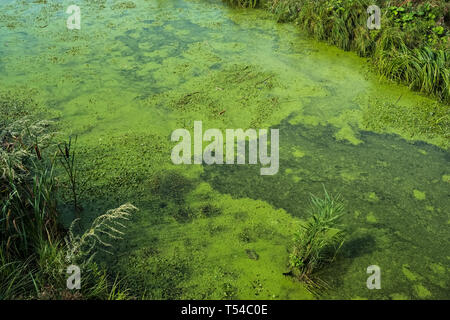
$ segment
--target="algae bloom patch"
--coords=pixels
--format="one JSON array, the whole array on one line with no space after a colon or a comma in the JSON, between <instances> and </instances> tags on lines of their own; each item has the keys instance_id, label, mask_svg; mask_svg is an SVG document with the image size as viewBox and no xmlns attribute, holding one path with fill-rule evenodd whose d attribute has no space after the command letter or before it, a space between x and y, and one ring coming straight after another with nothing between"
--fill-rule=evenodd
<instances>
[{"instance_id":1,"label":"algae bloom patch","mask_svg":"<svg viewBox=\"0 0 450 320\"><path fill-rule=\"evenodd\" d=\"M413 192L413 196L414 194L415 199L420 200L424 200L426 197L425 192L422 192L418 190L414 189Z\"/></svg>"}]
</instances>

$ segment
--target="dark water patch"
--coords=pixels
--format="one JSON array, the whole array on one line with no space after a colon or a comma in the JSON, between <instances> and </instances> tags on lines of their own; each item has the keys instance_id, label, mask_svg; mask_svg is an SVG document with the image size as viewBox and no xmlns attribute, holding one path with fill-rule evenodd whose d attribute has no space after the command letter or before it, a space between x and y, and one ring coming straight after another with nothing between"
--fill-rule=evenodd
<instances>
[{"instance_id":1,"label":"dark water patch","mask_svg":"<svg viewBox=\"0 0 450 320\"><path fill-rule=\"evenodd\" d=\"M280 124L280 172L274 176L260 176L258 166L206 166L202 177L220 192L230 194L235 198L246 197L263 200L296 216L306 218L310 194L321 194L323 184L329 192L342 194L346 203L346 213L343 218L343 223L350 236L342 250L341 260L323 277L340 279L332 283L338 290L334 294L341 297L339 290L344 290L351 296L368 294L363 281L359 289L350 279L353 275L365 278L364 268L372 264L379 264L388 273L387 277L391 282L386 292L394 294L398 290L408 292L408 297L417 297L417 290L423 291L420 286L425 286L438 297L443 297L442 282L448 283L448 277L440 282L425 279L427 260L439 265L447 265L447 255L441 250L442 243L448 243L449 236L448 211L450 201L448 184L441 179L443 172L449 168L448 152L426 143L411 143L395 135L360 132L360 138L363 142L357 146L334 139L336 129L331 126L317 126L291 125L287 119ZM413 289L402 274L402 267L406 264L421 275L424 280Z\"/></svg>"}]
</instances>

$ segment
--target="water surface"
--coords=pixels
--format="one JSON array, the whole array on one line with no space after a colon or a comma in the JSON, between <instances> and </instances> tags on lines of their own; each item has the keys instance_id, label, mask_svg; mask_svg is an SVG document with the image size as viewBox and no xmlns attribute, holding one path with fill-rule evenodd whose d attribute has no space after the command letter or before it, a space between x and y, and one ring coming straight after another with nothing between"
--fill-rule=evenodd
<instances>
[{"instance_id":1,"label":"water surface","mask_svg":"<svg viewBox=\"0 0 450 320\"><path fill-rule=\"evenodd\" d=\"M381 81L370 71L363 58L309 39L294 26L276 24L269 14L256 10L232 10L215 1L164 0L106 1L79 1L82 17L82 30L67 30L65 11L72 1L0 1L0 85L2 89L29 94L53 111L63 135L78 135L79 164L89 181L83 201L85 221L109 209L129 201L141 208L130 224L125 240L115 243L114 256L100 256L111 268L127 278L135 295L158 299L179 298L309 299L318 297L384 299L449 298L449 154L433 139L415 139L390 132L370 132L362 126L361 119L369 103L401 101L405 105L428 103L428 99L403 87ZM192 129L194 120L202 120L204 128L278 128L280 132L280 172L273 176L259 176L259 166L173 166L170 159L172 130L179 128ZM310 193L320 194L324 185L329 192L343 194L347 210L342 222L348 231L348 238L336 262L319 273L329 283L330 289L315 297L300 283L284 276L292 237L301 220L306 218ZM382 273L382 290L368 290L366 268L370 265L379 265Z\"/></svg>"}]
</instances>

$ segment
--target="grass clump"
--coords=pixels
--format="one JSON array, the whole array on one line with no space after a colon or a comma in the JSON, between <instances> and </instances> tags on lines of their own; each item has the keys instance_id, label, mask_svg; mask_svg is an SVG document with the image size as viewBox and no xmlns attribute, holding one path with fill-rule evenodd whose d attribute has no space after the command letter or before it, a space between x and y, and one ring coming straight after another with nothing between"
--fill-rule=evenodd
<instances>
[{"instance_id":1,"label":"grass clump","mask_svg":"<svg viewBox=\"0 0 450 320\"><path fill-rule=\"evenodd\" d=\"M58 233L58 223L56 219L56 201L54 197L55 187L54 160L47 158L44 154L45 145L49 143L50 135L46 130L49 124L43 121L33 123L28 118L14 122L1 128L0 135L0 197L1 201L0 240L4 245L2 249L6 258L10 256L28 257L33 244L42 241L53 242L54 238Z\"/></svg>"},{"instance_id":2,"label":"grass clump","mask_svg":"<svg viewBox=\"0 0 450 320\"><path fill-rule=\"evenodd\" d=\"M339 195L335 196L331 196L324 188L324 197L320 198L313 195L311 197L310 217L295 236L293 250L289 257L289 263L292 275L302 281L313 284L312 275L324 265L333 261L339 249L342 245L344 241L344 232L338 227L338 219L343 215L344 206Z\"/></svg>"}]
</instances>

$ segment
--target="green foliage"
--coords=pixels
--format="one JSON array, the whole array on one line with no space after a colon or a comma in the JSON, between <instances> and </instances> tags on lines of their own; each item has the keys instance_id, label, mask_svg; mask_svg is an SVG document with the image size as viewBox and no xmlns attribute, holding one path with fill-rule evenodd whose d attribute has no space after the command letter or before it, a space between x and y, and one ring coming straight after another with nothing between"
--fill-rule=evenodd
<instances>
[{"instance_id":1,"label":"green foliage","mask_svg":"<svg viewBox=\"0 0 450 320\"><path fill-rule=\"evenodd\" d=\"M334 196L329 195L324 187L324 197L320 198L313 195L311 197L311 201L310 218L296 235L294 242L294 247L289 259L291 271L298 279L309 282L311 281L311 275L325 264L333 261L338 250L344 242L343 231L338 228L338 219L342 216L344 208L340 195Z\"/></svg>"},{"instance_id":2,"label":"green foliage","mask_svg":"<svg viewBox=\"0 0 450 320\"><path fill-rule=\"evenodd\" d=\"M106 270L90 260L83 261L79 266L81 270L82 279L80 290L67 290L66 283L67 276L66 269L69 264L66 259L68 248L60 241L54 245L44 241L36 254L37 257L35 271L29 276L33 278L35 292L29 290L25 296L13 296L10 298L33 298L51 300L56 300L102 299L123 298L127 296L126 290L122 290L117 280L109 281Z\"/></svg>"},{"instance_id":3,"label":"green foliage","mask_svg":"<svg viewBox=\"0 0 450 320\"><path fill-rule=\"evenodd\" d=\"M369 30L366 26L367 15L366 10L374 1L357 0L273 0L268 3L268 9L275 14L279 22L293 21L318 40L324 40L345 50L355 50L360 56L371 57L377 71L388 79L406 83L411 88L434 96L446 103L450 100L448 81L449 67L449 48L448 44L449 32L448 26L444 22L447 9L443 3L432 1L421 1L420 3L402 2L390 6L394 2L375 1L381 8L382 14L381 21L381 30Z\"/></svg>"},{"instance_id":4,"label":"green foliage","mask_svg":"<svg viewBox=\"0 0 450 320\"><path fill-rule=\"evenodd\" d=\"M51 242L58 233L58 224L56 214L56 201L54 197L56 186L54 171L54 159L43 154L51 136L47 131L48 123L43 121L33 123L26 118L15 121L0 129L0 139L1 143L0 150L0 196L1 200L0 211L1 215L0 224L0 237L2 248L6 257L11 255L25 257L34 251L34 244L44 239Z\"/></svg>"},{"instance_id":5,"label":"green foliage","mask_svg":"<svg viewBox=\"0 0 450 320\"><path fill-rule=\"evenodd\" d=\"M8 261L0 249L0 300L11 299L9 298L25 296L24 295L33 288L33 283L30 270L30 259L22 261Z\"/></svg>"},{"instance_id":6,"label":"green foliage","mask_svg":"<svg viewBox=\"0 0 450 320\"><path fill-rule=\"evenodd\" d=\"M435 5L427 1L414 6L410 1L402 6L391 6L387 8L386 18L390 24L399 27L415 40L407 45L411 48L424 46L425 45L440 49L444 48L449 34L442 23L443 15L445 11L443 5Z\"/></svg>"},{"instance_id":7,"label":"green foliage","mask_svg":"<svg viewBox=\"0 0 450 320\"><path fill-rule=\"evenodd\" d=\"M57 201L59 184L55 174L57 154L50 151L56 149L51 143L53 132L50 122L38 120L43 110L31 99L9 93L0 93L0 108L4 115L0 120L0 299L27 299L31 298L46 299L122 299L127 297L127 292L123 291L117 279L111 284L105 269L99 267L92 260L98 243L107 246L112 246L105 239L119 239L124 225L119 221L128 219L130 212L137 208L129 204L124 205L96 218L91 227L82 235L74 235L72 228L63 243L64 231L60 224ZM66 267L72 263L78 263L83 270L82 290L78 291L66 290ZM70 156L66 159L73 168L75 155L67 147L59 152L68 151Z\"/></svg>"}]
</instances>

